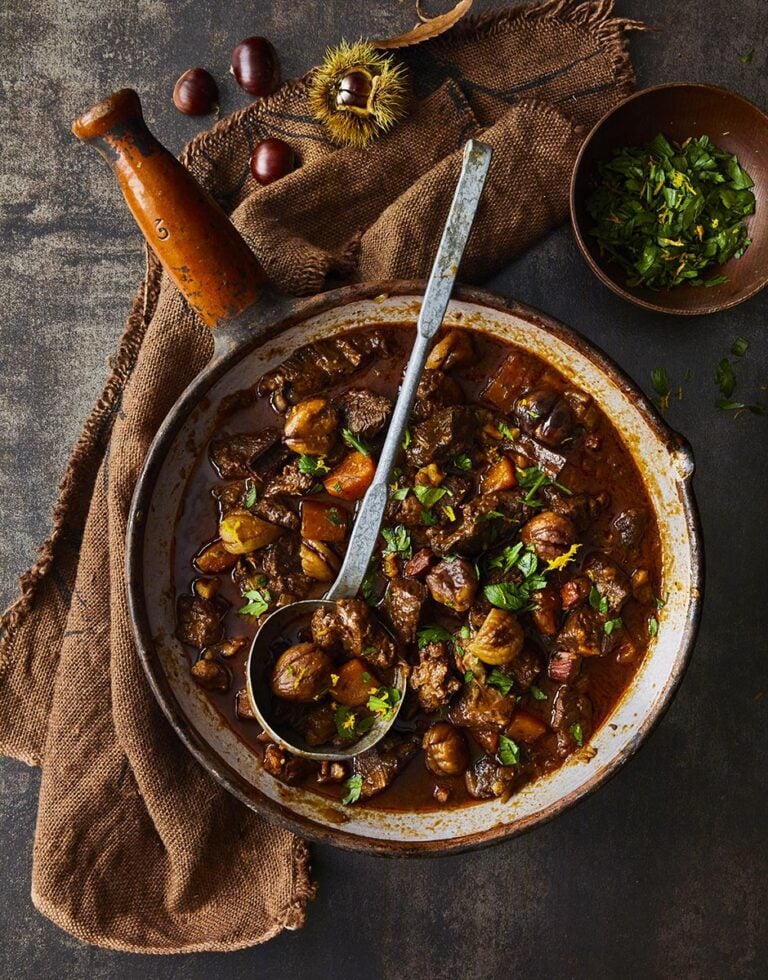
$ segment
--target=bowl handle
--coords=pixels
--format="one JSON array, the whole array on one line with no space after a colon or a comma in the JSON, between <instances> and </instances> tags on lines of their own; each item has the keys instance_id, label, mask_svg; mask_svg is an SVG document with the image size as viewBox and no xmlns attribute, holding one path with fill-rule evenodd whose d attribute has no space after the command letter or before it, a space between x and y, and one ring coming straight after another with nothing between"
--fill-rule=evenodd
<instances>
[{"instance_id":1,"label":"bowl handle","mask_svg":"<svg viewBox=\"0 0 768 980\"><path fill-rule=\"evenodd\" d=\"M72 130L79 139L94 145L111 167L131 211L147 241L193 310L212 328L235 317L254 303L259 294L259 286L266 278L255 257L225 213L182 164L167 151L148 130L144 120L138 95L132 89L121 89L73 121Z\"/></svg>"}]
</instances>

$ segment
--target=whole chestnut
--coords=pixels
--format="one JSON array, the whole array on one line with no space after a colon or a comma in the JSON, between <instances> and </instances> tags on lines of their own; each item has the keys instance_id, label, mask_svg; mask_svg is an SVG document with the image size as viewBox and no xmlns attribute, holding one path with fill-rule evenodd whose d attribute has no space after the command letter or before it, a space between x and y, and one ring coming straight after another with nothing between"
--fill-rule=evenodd
<instances>
[{"instance_id":1,"label":"whole chestnut","mask_svg":"<svg viewBox=\"0 0 768 980\"><path fill-rule=\"evenodd\" d=\"M575 526L569 518L551 511L542 511L527 522L523 527L521 533L521 538L525 545L533 547L539 560L550 561L566 553L576 541L577 534Z\"/></svg>"},{"instance_id":2,"label":"whole chestnut","mask_svg":"<svg viewBox=\"0 0 768 980\"><path fill-rule=\"evenodd\" d=\"M253 36L243 40L234 49L231 61L231 70L239 86L253 96L260 97L268 95L276 89L280 80L280 70L276 52L271 43L265 37Z\"/></svg>"},{"instance_id":3,"label":"whole chestnut","mask_svg":"<svg viewBox=\"0 0 768 980\"><path fill-rule=\"evenodd\" d=\"M177 109L182 113L193 116L206 115L212 112L218 103L219 95L216 82L209 72L202 68L192 68L182 74L176 82L173 93L173 102Z\"/></svg>"},{"instance_id":4,"label":"whole chestnut","mask_svg":"<svg viewBox=\"0 0 768 980\"><path fill-rule=\"evenodd\" d=\"M261 185L267 185L286 175L296 168L296 158L293 148L286 142L277 138L269 138L258 142L251 156L250 167L253 176Z\"/></svg>"},{"instance_id":5,"label":"whole chestnut","mask_svg":"<svg viewBox=\"0 0 768 980\"><path fill-rule=\"evenodd\" d=\"M291 646L281 654L274 666L271 679L271 688L276 697L289 701L304 703L315 701L327 691L331 684L332 661L327 654L320 650L311 642L303 642Z\"/></svg>"},{"instance_id":6,"label":"whole chestnut","mask_svg":"<svg viewBox=\"0 0 768 980\"><path fill-rule=\"evenodd\" d=\"M435 775L444 776L460 774L466 769L469 761L469 752L465 736L460 730L447 722L442 721L434 724L428 729L423 738L422 744L425 754L425 762L428 769Z\"/></svg>"},{"instance_id":7,"label":"whole chestnut","mask_svg":"<svg viewBox=\"0 0 768 980\"><path fill-rule=\"evenodd\" d=\"M313 397L305 400L291 407L287 413L284 429L284 442L295 453L322 456L330 452L337 440L338 414L324 397Z\"/></svg>"},{"instance_id":8,"label":"whole chestnut","mask_svg":"<svg viewBox=\"0 0 768 980\"><path fill-rule=\"evenodd\" d=\"M472 606L477 592L478 582L474 566L465 559L456 557L450 560L441 560L429 573L426 578L426 582L433 600L446 606L457 612L465 612Z\"/></svg>"},{"instance_id":9,"label":"whole chestnut","mask_svg":"<svg viewBox=\"0 0 768 980\"><path fill-rule=\"evenodd\" d=\"M358 69L350 72L342 78L337 87L336 102L337 108L367 113L373 88L372 78L368 72Z\"/></svg>"}]
</instances>

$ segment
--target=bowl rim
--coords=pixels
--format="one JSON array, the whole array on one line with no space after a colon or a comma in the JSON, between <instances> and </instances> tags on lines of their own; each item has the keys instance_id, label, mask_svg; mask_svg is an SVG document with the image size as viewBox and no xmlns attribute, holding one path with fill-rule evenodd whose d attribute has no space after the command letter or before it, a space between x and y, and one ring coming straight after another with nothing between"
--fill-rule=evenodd
<instances>
[{"instance_id":1,"label":"bowl rim","mask_svg":"<svg viewBox=\"0 0 768 980\"><path fill-rule=\"evenodd\" d=\"M763 278L744 293L726 300L713 303L701 309L677 309L641 298L609 276L593 258L581 229L577 216L576 184L581 171L586 150L599 130L614 116L626 108L628 104L638 101L653 93L675 89L696 89L718 94L743 103L761 116L768 129L768 114L746 97L725 87L707 83L689 82L670 82L651 86L634 93L606 112L593 126L581 144L572 170L569 191L569 207L571 228L581 255L597 278L613 292L625 300L650 311L685 317L708 315L730 309L750 299L768 285L768 269Z\"/></svg>"},{"instance_id":2,"label":"bowl rim","mask_svg":"<svg viewBox=\"0 0 768 980\"><path fill-rule=\"evenodd\" d=\"M285 829L315 842L328 843L346 850L392 857L417 857L436 856L472 850L518 836L555 818L596 791L630 759L659 723L674 699L691 657L701 618L704 584L704 558L702 528L692 484L694 465L690 445L668 425L636 383L597 345L564 323L527 305L478 288L458 286L454 291L453 299L531 318L551 333L576 347L633 399L636 409L671 453L682 453L688 465L676 480L690 533L691 597L676 656L655 709L641 720L629 744L594 774L588 783L553 803L549 809L511 824L501 824L457 838L414 842L361 836L347 832L339 825L318 823L268 798L255 799L244 780L191 725L175 697L156 652L143 596L143 554L144 522L162 464L189 412L240 359L281 331L328 311L381 295L395 296L424 295L425 281L394 281L356 284L288 304L267 329L243 334L235 323L229 335L226 327L219 328L217 352L169 411L149 449L133 495L127 523L125 569L129 613L138 653L151 689L170 725L192 755L219 783L246 806ZM250 323L259 318L258 311L251 314Z\"/></svg>"}]
</instances>

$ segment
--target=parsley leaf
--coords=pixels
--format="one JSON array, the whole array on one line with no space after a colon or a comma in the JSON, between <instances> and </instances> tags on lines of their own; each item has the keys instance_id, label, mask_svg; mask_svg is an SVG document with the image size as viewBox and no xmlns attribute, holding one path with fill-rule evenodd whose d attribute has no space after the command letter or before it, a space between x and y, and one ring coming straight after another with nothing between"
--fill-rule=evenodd
<instances>
[{"instance_id":1,"label":"parsley leaf","mask_svg":"<svg viewBox=\"0 0 768 980\"><path fill-rule=\"evenodd\" d=\"M406 427L402 444L402 449L407 450L411 443L412 439L410 428Z\"/></svg>"},{"instance_id":2,"label":"parsley leaf","mask_svg":"<svg viewBox=\"0 0 768 980\"><path fill-rule=\"evenodd\" d=\"M345 523L344 519L337 508L333 507L324 512L327 521L336 526L343 526Z\"/></svg>"},{"instance_id":3,"label":"parsley leaf","mask_svg":"<svg viewBox=\"0 0 768 980\"><path fill-rule=\"evenodd\" d=\"M531 602L528 593L520 586L508 582L488 585L484 587L484 595L492 605L506 611L516 612L529 611L535 608L535 604Z\"/></svg>"},{"instance_id":4,"label":"parsley leaf","mask_svg":"<svg viewBox=\"0 0 768 980\"><path fill-rule=\"evenodd\" d=\"M398 525L393 529L383 527L381 533L387 543L384 549L385 554L392 553L399 554L409 558L412 556L412 547L410 535L407 529L402 525Z\"/></svg>"},{"instance_id":5,"label":"parsley leaf","mask_svg":"<svg viewBox=\"0 0 768 980\"><path fill-rule=\"evenodd\" d=\"M665 368L659 367L653 369L650 376L653 390L662 398L666 398L670 393L671 388L668 374Z\"/></svg>"},{"instance_id":6,"label":"parsley leaf","mask_svg":"<svg viewBox=\"0 0 768 980\"><path fill-rule=\"evenodd\" d=\"M467 453L462 453L453 458L453 466L461 470L467 471L473 469L473 463L471 458Z\"/></svg>"},{"instance_id":7,"label":"parsley leaf","mask_svg":"<svg viewBox=\"0 0 768 980\"><path fill-rule=\"evenodd\" d=\"M538 687L533 684L530 688L530 692L533 698L538 701L545 700L547 699L547 695Z\"/></svg>"},{"instance_id":8,"label":"parsley leaf","mask_svg":"<svg viewBox=\"0 0 768 980\"><path fill-rule=\"evenodd\" d=\"M570 729L570 733L578 746L582 747L584 743L583 727L578 723L574 723Z\"/></svg>"},{"instance_id":9,"label":"parsley leaf","mask_svg":"<svg viewBox=\"0 0 768 980\"><path fill-rule=\"evenodd\" d=\"M499 690L501 694L506 696L511 690L514 685L514 678L509 676L494 668L491 672L487 679L488 685L492 686Z\"/></svg>"},{"instance_id":10,"label":"parsley leaf","mask_svg":"<svg viewBox=\"0 0 768 980\"><path fill-rule=\"evenodd\" d=\"M731 348L731 353L735 356L741 357L745 355L749 347L749 343L747 339L742 337L737 337Z\"/></svg>"},{"instance_id":11,"label":"parsley leaf","mask_svg":"<svg viewBox=\"0 0 768 980\"><path fill-rule=\"evenodd\" d=\"M419 649L433 642L442 642L453 643L454 637L448 630L441 626L437 625L428 625L421 629L417 633L417 642Z\"/></svg>"},{"instance_id":12,"label":"parsley leaf","mask_svg":"<svg viewBox=\"0 0 768 980\"><path fill-rule=\"evenodd\" d=\"M425 508L430 509L447 494L451 492L445 488L419 485L413 487L413 492L419 502Z\"/></svg>"},{"instance_id":13,"label":"parsley leaf","mask_svg":"<svg viewBox=\"0 0 768 980\"><path fill-rule=\"evenodd\" d=\"M650 616L647 622L649 636L653 638L657 636L659 628L659 624L656 617Z\"/></svg>"},{"instance_id":14,"label":"parsley leaf","mask_svg":"<svg viewBox=\"0 0 768 980\"><path fill-rule=\"evenodd\" d=\"M377 572L375 560L371 560L361 585L361 592L366 602L369 606L374 607L378 604L379 598L376 587L377 581Z\"/></svg>"},{"instance_id":15,"label":"parsley leaf","mask_svg":"<svg viewBox=\"0 0 768 980\"><path fill-rule=\"evenodd\" d=\"M347 793L342 799L343 805L348 805L357 802L360 798L362 789L363 777L359 773L348 778L345 783L347 789Z\"/></svg>"},{"instance_id":16,"label":"parsley leaf","mask_svg":"<svg viewBox=\"0 0 768 980\"><path fill-rule=\"evenodd\" d=\"M608 610L608 597L602 596L598 588L593 585L589 594L589 602L590 606L602 614L607 616Z\"/></svg>"},{"instance_id":17,"label":"parsley leaf","mask_svg":"<svg viewBox=\"0 0 768 980\"><path fill-rule=\"evenodd\" d=\"M243 597L249 601L238 610L238 615L248 615L256 617L260 616L268 610L271 597L269 590L265 589L255 589L244 592Z\"/></svg>"},{"instance_id":18,"label":"parsley leaf","mask_svg":"<svg viewBox=\"0 0 768 980\"><path fill-rule=\"evenodd\" d=\"M736 380L732 365L727 358L722 358L715 373L715 381L720 391L726 400L731 398L734 392L736 384Z\"/></svg>"},{"instance_id":19,"label":"parsley leaf","mask_svg":"<svg viewBox=\"0 0 768 980\"><path fill-rule=\"evenodd\" d=\"M498 423L498 430L505 438L510 439L515 439L515 434L512 429L508 426L506 422L502 421ZM519 429L518 432L519 435Z\"/></svg>"},{"instance_id":20,"label":"parsley leaf","mask_svg":"<svg viewBox=\"0 0 768 980\"><path fill-rule=\"evenodd\" d=\"M614 631L621 630L623 623L621 617L608 620L604 625L604 631L606 635L611 635Z\"/></svg>"},{"instance_id":21,"label":"parsley leaf","mask_svg":"<svg viewBox=\"0 0 768 980\"><path fill-rule=\"evenodd\" d=\"M298 468L301 473L316 476L321 476L330 472L330 468L326 463L324 458L303 454L299 457Z\"/></svg>"},{"instance_id":22,"label":"parsley leaf","mask_svg":"<svg viewBox=\"0 0 768 980\"><path fill-rule=\"evenodd\" d=\"M499 743L498 758L502 765L507 766L513 766L518 764L520 760L520 750L518 745L512 739L501 733Z\"/></svg>"},{"instance_id":23,"label":"parsley leaf","mask_svg":"<svg viewBox=\"0 0 768 980\"><path fill-rule=\"evenodd\" d=\"M344 428L341 433L344 441L347 445L366 456L370 456L372 452L371 447L367 445L364 441L354 434L351 430Z\"/></svg>"},{"instance_id":24,"label":"parsley leaf","mask_svg":"<svg viewBox=\"0 0 768 980\"><path fill-rule=\"evenodd\" d=\"M248 480L246 484L247 489L245 498L244 499L244 503L245 509L249 509L254 506L258 498L258 490L256 486L252 481Z\"/></svg>"},{"instance_id":25,"label":"parsley leaf","mask_svg":"<svg viewBox=\"0 0 768 980\"><path fill-rule=\"evenodd\" d=\"M367 704L367 708L385 721L390 720L394 714L401 697L401 693L398 688L388 687L382 687L373 694L370 695Z\"/></svg>"},{"instance_id":26,"label":"parsley leaf","mask_svg":"<svg viewBox=\"0 0 768 980\"><path fill-rule=\"evenodd\" d=\"M410 491L410 487L405 487L401 488L397 488L391 491L391 499L401 501L405 499Z\"/></svg>"},{"instance_id":27,"label":"parsley leaf","mask_svg":"<svg viewBox=\"0 0 768 980\"><path fill-rule=\"evenodd\" d=\"M539 468L535 466L525 468L516 467L518 486L529 491L523 501L530 506L537 507L543 506L537 497L538 490L547 486L553 486L572 496L572 491L567 487L551 479Z\"/></svg>"},{"instance_id":28,"label":"parsley leaf","mask_svg":"<svg viewBox=\"0 0 768 980\"><path fill-rule=\"evenodd\" d=\"M747 65L751 64L753 60L754 56L754 49L752 49L739 55L739 59L742 64Z\"/></svg>"}]
</instances>

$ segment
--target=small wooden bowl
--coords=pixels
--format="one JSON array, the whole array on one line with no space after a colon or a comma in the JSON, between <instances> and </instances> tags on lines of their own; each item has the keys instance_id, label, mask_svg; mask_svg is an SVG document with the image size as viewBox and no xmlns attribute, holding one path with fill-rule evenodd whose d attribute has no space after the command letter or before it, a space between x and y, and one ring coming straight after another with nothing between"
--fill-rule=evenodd
<instances>
[{"instance_id":1,"label":"small wooden bowl","mask_svg":"<svg viewBox=\"0 0 768 980\"><path fill-rule=\"evenodd\" d=\"M674 83L649 88L630 97L608 113L595 125L582 146L573 171L570 193L571 220L576 241L588 264L601 281L621 297L647 309L679 315L696 315L713 313L735 306L756 294L768 281L768 116L743 97L722 88L702 84ZM735 155L754 181L756 213L746 220L752 242L743 256L711 270L724 273L730 281L713 287L683 285L670 289L654 291L642 286L627 287L625 273L619 266L601 255L596 240L587 232L593 223L585 206L597 182L597 164L610 158L614 149L645 144L660 132L677 142L706 134L720 148Z\"/></svg>"}]
</instances>

